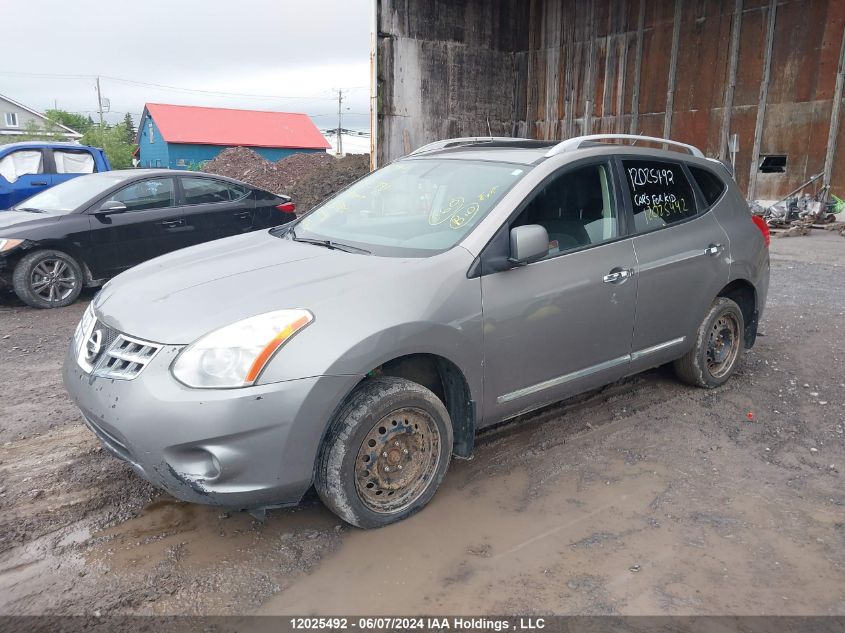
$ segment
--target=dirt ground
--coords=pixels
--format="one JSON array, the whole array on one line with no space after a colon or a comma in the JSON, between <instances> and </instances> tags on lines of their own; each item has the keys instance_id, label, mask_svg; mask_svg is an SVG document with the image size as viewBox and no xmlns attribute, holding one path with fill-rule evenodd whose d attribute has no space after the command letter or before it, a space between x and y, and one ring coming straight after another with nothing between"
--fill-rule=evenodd
<instances>
[{"instance_id":1,"label":"dirt ground","mask_svg":"<svg viewBox=\"0 0 845 633\"><path fill-rule=\"evenodd\" d=\"M517 614L845 614L845 258L845 238L819 230L806 237L772 240L772 290L757 346L747 354L743 369L722 390L706 391L683 387L664 369L640 375L573 404L553 407L482 436L473 461L455 461L431 506L406 522L373 532L346 528L314 499L296 509L272 511L263 525L245 514L178 502L157 492L101 449L63 393L59 370L66 344L89 298L63 311L34 311L6 297L0 301L0 613L7 614Z\"/></svg>"}]
</instances>

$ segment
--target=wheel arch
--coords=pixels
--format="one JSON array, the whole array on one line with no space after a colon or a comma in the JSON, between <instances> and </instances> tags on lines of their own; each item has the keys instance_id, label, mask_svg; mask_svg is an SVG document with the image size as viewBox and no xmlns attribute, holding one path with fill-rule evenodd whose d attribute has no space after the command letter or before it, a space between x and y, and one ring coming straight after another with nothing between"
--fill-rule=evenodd
<instances>
[{"instance_id":1,"label":"wheel arch","mask_svg":"<svg viewBox=\"0 0 845 633\"><path fill-rule=\"evenodd\" d=\"M759 316L757 305L757 295L755 287L747 279L735 279L719 291L716 297L724 297L733 300L739 307L742 313L744 322L744 344L746 348L751 348L756 341Z\"/></svg>"},{"instance_id":2,"label":"wheel arch","mask_svg":"<svg viewBox=\"0 0 845 633\"><path fill-rule=\"evenodd\" d=\"M359 386L371 377L381 375L405 378L422 385L432 391L443 403L449 413L453 428L453 455L464 458L469 458L473 455L477 412L471 389L464 373L456 363L442 355L428 352L408 353L390 358L363 372L362 377L337 404L334 416L342 405ZM330 424L327 420L322 443Z\"/></svg>"},{"instance_id":3,"label":"wheel arch","mask_svg":"<svg viewBox=\"0 0 845 633\"><path fill-rule=\"evenodd\" d=\"M80 266L82 270L84 279L84 286L90 286L95 281L91 268L81 249L71 243L60 240L41 239L37 240L27 241L10 262L13 269L23 257L40 250L53 250L63 252L72 257Z\"/></svg>"}]
</instances>

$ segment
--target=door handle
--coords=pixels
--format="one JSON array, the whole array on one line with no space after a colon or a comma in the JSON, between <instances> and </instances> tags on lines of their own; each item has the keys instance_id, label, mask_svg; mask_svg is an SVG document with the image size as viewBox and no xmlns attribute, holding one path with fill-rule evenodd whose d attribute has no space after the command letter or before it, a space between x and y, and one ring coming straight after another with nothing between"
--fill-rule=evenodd
<instances>
[{"instance_id":1,"label":"door handle","mask_svg":"<svg viewBox=\"0 0 845 633\"><path fill-rule=\"evenodd\" d=\"M614 270L603 276L602 281L605 283L614 283L623 281L627 279L633 275L633 269L623 269L619 270Z\"/></svg>"},{"instance_id":2,"label":"door handle","mask_svg":"<svg viewBox=\"0 0 845 633\"><path fill-rule=\"evenodd\" d=\"M713 256L717 255L721 252L722 248L722 244L712 244L704 250L704 254L709 256Z\"/></svg>"},{"instance_id":3,"label":"door handle","mask_svg":"<svg viewBox=\"0 0 845 633\"><path fill-rule=\"evenodd\" d=\"M169 228L173 228L185 225L184 219L180 218L179 219L169 220L164 220L159 223L162 227Z\"/></svg>"},{"instance_id":4,"label":"door handle","mask_svg":"<svg viewBox=\"0 0 845 633\"><path fill-rule=\"evenodd\" d=\"M33 181L31 184L34 186L44 186L48 184L47 181Z\"/></svg>"}]
</instances>

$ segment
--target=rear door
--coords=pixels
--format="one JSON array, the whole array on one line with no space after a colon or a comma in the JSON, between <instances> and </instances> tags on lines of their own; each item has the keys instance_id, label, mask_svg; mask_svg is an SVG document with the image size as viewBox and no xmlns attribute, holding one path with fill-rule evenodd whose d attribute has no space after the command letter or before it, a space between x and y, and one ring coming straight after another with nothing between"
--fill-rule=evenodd
<instances>
[{"instance_id":1,"label":"rear door","mask_svg":"<svg viewBox=\"0 0 845 633\"><path fill-rule=\"evenodd\" d=\"M99 267L108 277L137 264L187 245L185 220L175 203L175 178L167 176L147 178L133 182L97 202L89 210L92 246ZM123 203L128 208L125 212L108 214L98 213L99 206L110 200Z\"/></svg>"},{"instance_id":2,"label":"rear door","mask_svg":"<svg viewBox=\"0 0 845 633\"><path fill-rule=\"evenodd\" d=\"M261 189L253 189L251 195L255 202L255 220L256 228L268 228L283 225L296 219L295 206L289 197L277 195Z\"/></svg>"},{"instance_id":3,"label":"rear door","mask_svg":"<svg viewBox=\"0 0 845 633\"><path fill-rule=\"evenodd\" d=\"M53 148L52 150L48 150L51 154L53 168L51 177L53 185L60 183L80 175L96 173L97 169L95 158L88 149Z\"/></svg>"},{"instance_id":4,"label":"rear door","mask_svg":"<svg viewBox=\"0 0 845 633\"><path fill-rule=\"evenodd\" d=\"M201 243L250 231L255 228L254 205L249 188L235 183L199 176L180 176L181 202L192 243Z\"/></svg>"},{"instance_id":5,"label":"rear door","mask_svg":"<svg viewBox=\"0 0 845 633\"><path fill-rule=\"evenodd\" d=\"M634 228L633 243L637 261L638 296L632 348L632 372L658 365L678 357L693 345L693 337L707 310L719 291L729 282L730 262L727 236L715 217L696 195L685 165L679 161L633 158L620 159L621 170L624 174L629 222Z\"/></svg>"},{"instance_id":6,"label":"rear door","mask_svg":"<svg viewBox=\"0 0 845 633\"><path fill-rule=\"evenodd\" d=\"M0 158L0 210L7 209L44 190L52 184L51 177L46 167L44 150L37 148L22 148L11 151Z\"/></svg>"}]
</instances>

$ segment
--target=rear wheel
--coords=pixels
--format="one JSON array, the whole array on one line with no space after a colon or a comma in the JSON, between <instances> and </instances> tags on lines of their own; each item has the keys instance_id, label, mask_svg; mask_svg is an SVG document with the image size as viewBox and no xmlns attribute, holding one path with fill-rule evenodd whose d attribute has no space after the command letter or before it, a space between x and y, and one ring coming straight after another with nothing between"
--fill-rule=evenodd
<instances>
[{"instance_id":1,"label":"rear wheel","mask_svg":"<svg viewBox=\"0 0 845 633\"><path fill-rule=\"evenodd\" d=\"M735 371L740 363L744 346L744 320L741 309L733 300L723 297L718 297L711 306L704 320L698 330L694 347L683 357L675 361L674 368L677 375L682 381L692 385L707 388L717 387L725 383Z\"/></svg>"},{"instance_id":2,"label":"rear wheel","mask_svg":"<svg viewBox=\"0 0 845 633\"><path fill-rule=\"evenodd\" d=\"M28 254L19 261L13 272L13 286L16 294L24 303L37 308L55 308L67 306L75 302L79 296L84 284L83 274L80 265L68 254L55 250L40 250Z\"/></svg>"},{"instance_id":3,"label":"rear wheel","mask_svg":"<svg viewBox=\"0 0 845 633\"><path fill-rule=\"evenodd\" d=\"M320 497L329 508L347 522L362 528L380 527L407 518L425 506L435 493L448 467L453 439L451 421L443 403L428 389L409 380L393 377L379 377L366 380L349 397L332 422L318 459L315 486Z\"/></svg>"}]
</instances>

